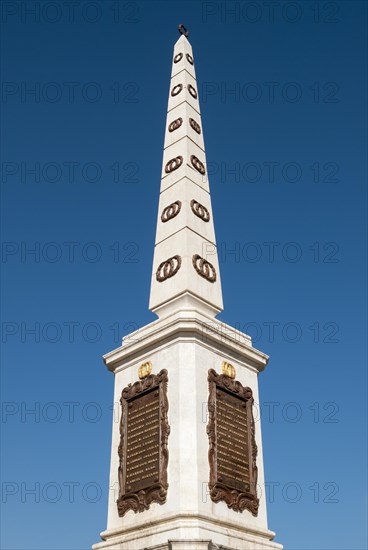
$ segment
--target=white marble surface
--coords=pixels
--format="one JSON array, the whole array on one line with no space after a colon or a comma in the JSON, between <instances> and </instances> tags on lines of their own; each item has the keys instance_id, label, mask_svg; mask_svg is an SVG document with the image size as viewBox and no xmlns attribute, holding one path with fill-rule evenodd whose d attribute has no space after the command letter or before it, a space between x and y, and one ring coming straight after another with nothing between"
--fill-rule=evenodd
<instances>
[{"instance_id":1,"label":"white marble surface","mask_svg":"<svg viewBox=\"0 0 368 550\"><path fill-rule=\"evenodd\" d=\"M184 101L188 102L198 114L200 113L199 94L196 79L188 72L189 71L185 69L171 78L170 84L169 95L168 108L168 112L175 108ZM172 96L171 92L175 86L180 85L178 84L182 84L183 88L177 95ZM189 91L189 84L196 90L197 97L193 97L193 96Z\"/></svg>"},{"instance_id":2,"label":"white marble surface","mask_svg":"<svg viewBox=\"0 0 368 550\"><path fill-rule=\"evenodd\" d=\"M201 117L195 109L185 101L181 103L167 114L167 119L165 132L164 145L165 149L185 136L187 136L204 151L204 143L203 130L201 122ZM168 129L170 123L181 117L183 121L180 127L170 132ZM190 126L189 119L190 118L194 119L201 127L201 133L199 134Z\"/></svg>"},{"instance_id":3,"label":"white marble surface","mask_svg":"<svg viewBox=\"0 0 368 550\"><path fill-rule=\"evenodd\" d=\"M208 179L205 154L201 148L191 139L187 136L185 136L179 141L177 141L164 150L162 170L162 190L166 188L182 177L185 170L188 175L193 171L192 178L197 184L209 191ZM167 174L165 168L168 161L177 157L178 156L183 156L183 164L177 169ZM202 162L206 169L206 173L202 174L197 170L193 166L190 159L191 155L194 155Z\"/></svg>"},{"instance_id":4,"label":"white marble surface","mask_svg":"<svg viewBox=\"0 0 368 550\"><path fill-rule=\"evenodd\" d=\"M183 90L173 98L169 92L167 123L166 124L161 179L161 188L157 222L156 240L152 273L149 308L160 316L166 309L166 304L170 304L170 309L181 306L187 295L198 297L197 307L203 311L215 315L223 308L221 283L219 265L217 254L213 215L210 196L203 136L203 127L199 110L199 100L192 97L187 87L191 85L197 90L194 67L187 61L186 54L194 55L187 39L181 35L174 48L174 56L180 53L184 54L178 63L173 63L170 91L178 84L183 84ZM173 256L180 256L182 261L180 269L174 276L160 282L156 280L156 272L159 265ZM216 271L216 280L213 284L199 275L193 267L192 258L197 254L211 263ZM182 205L181 210L176 217L165 222L160 219L163 209L176 201L180 201ZM194 214L190 206L192 198L207 208L210 213L210 222L205 222ZM181 167L167 174L165 168L168 162L178 157L182 157L183 161ZM192 164L190 156L195 156L205 166L205 174L201 174ZM180 117L183 121L182 126L170 133L168 129L170 123ZM188 121L191 117L201 126L201 134L195 132ZM180 295L183 299L177 300Z\"/></svg>"},{"instance_id":5,"label":"white marble surface","mask_svg":"<svg viewBox=\"0 0 368 550\"><path fill-rule=\"evenodd\" d=\"M157 222L156 243L157 244L166 239L171 235L186 227L194 231L208 241L216 243L210 194L206 191L187 178L183 178L175 184L160 194ZM165 223L161 223L161 215L165 207L178 200L180 200L182 204L179 214L174 218ZM202 205L206 207L210 214L210 219L207 223L194 214L190 205L192 198Z\"/></svg>"},{"instance_id":6,"label":"white marble surface","mask_svg":"<svg viewBox=\"0 0 368 550\"><path fill-rule=\"evenodd\" d=\"M155 247L152 277L151 282L150 309L154 312L156 307L173 297L184 293L189 292L195 295L219 309L223 309L222 295L217 254L213 244L202 237L187 227L186 227L158 244ZM179 255L181 258L181 267L175 275L161 282L156 280L156 271L159 265L174 255ZM216 282L210 282L206 279L197 273L193 265L192 258L196 253L210 262L214 267L216 271Z\"/></svg>"},{"instance_id":7,"label":"white marble surface","mask_svg":"<svg viewBox=\"0 0 368 550\"><path fill-rule=\"evenodd\" d=\"M190 73L193 78L196 78L195 69L195 58L192 66L185 57L187 53L194 58L192 47L188 39L183 36L181 36L177 41L174 47L173 60L175 56L179 53L183 53L183 58L177 63L172 62L172 68L171 77L173 77L178 73L185 69Z\"/></svg>"}]
</instances>

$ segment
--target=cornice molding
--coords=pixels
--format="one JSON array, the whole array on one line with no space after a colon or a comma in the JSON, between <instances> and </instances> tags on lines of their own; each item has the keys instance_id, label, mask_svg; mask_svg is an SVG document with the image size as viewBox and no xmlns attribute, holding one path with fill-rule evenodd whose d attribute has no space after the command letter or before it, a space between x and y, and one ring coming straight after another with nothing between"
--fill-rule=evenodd
<instances>
[{"instance_id":1,"label":"cornice molding","mask_svg":"<svg viewBox=\"0 0 368 550\"><path fill-rule=\"evenodd\" d=\"M154 349L179 340L184 341L194 341L199 345L224 352L228 352L232 356L238 357L240 361L247 363L259 372L266 367L269 357L265 354L253 347L249 336L224 323L195 311L182 311L153 322L124 337L122 346L103 356L104 361L109 370L114 371L125 363L137 358Z\"/></svg>"}]
</instances>

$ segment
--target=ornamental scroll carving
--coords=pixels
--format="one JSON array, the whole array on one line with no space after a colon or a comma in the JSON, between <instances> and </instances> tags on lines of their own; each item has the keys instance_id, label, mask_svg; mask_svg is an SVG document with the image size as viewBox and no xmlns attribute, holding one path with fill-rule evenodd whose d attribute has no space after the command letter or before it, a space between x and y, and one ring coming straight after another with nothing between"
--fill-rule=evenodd
<instances>
[{"instance_id":1,"label":"ornamental scroll carving","mask_svg":"<svg viewBox=\"0 0 368 550\"><path fill-rule=\"evenodd\" d=\"M207 427L207 432L209 439L209 450L208 454L210 469L209 489L212 502L226 501L227 507L237 512L242 512L246 509L256 517L258 513L259 503L257 496L257 467L256 463L257 449L255 438L255 427L253 415L253 398L252 391L249 387L245 387L239 382L224 374L219 375L212 369L208 370L209 393L208 403L209 419Z\"/></svg>"},{"instance_id":2,"label":"ornamental scroll carving","mask_svg":"<svg viewBox=\"0 0 368 550\"><path fill-rule=\"evenodd\" d=\"M156 279L158 282L162 282L175 275L179 270L181 266L182 260L178 254L172 257L161 263L157 269L156 274Z\"/></svg>"},{"instance_id":3,"label":"ornamental scroll carving","mask_svg":"<svg viewBox=\"0 0 368 550\"><path fill-rule=\"evenodd\" d=\"M210 219L210 214L207 208L199 203L199 202L193 199L190 204L192 210L194 214L205 222L208 222Z\"/></svg>"},{"instance_id":4,"label":"ornamental scroll carving","mask_svg":"<svg viewBox=\"0 0 368 550\"><path fill-rule=\"evenodd\" d=\"M151 503L156 502L162 504L166 501L168 488L167 475L167 468L169 456L168 445L168 438L170 431L168 420L168 411L169 405L167 395L168 375L165 369L157 375L150 375L123 389L120 402L122 407L120 426L119 463L118 473L119 483L119 497L117 501L118 514L121 518L129 509L137 513L148 509Z\"/></svg>"},{"instance_id":5,"label":"ornamental scroll carving","mask_svg":"<svg viewBox=\"0 0 368 550\"><path fill-rule=\"evenodd\" d=\"M182 203L178 200L166 207L164 209L161 216L161 220L164 224L165 223L171 219L172 219L178 215L181 209Z\"/></svg>"},{"instance_id":6,"label":"ornamental scroll carving","mask_svg":"<svg viewBox=\"0 0 368 550\"><path fill-rule=\"evenodd\" d=\"M199 275L207 280L213 284L216 280L216 271L214 266L209 262L197 254L192 256L192 262L194 267L196 271Z\"/></svg>"}]
</instances>

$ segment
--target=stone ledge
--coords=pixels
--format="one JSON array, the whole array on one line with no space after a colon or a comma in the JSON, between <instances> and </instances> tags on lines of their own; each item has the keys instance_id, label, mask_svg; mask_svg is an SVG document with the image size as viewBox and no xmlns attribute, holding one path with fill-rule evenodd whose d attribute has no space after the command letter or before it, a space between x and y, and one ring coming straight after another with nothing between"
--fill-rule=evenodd
<instances>
[{"instance_id":1,"label":"stone ledge","mask_svg":"<svg viewBox=\"0 0 368 550\"><path fill-rule=\"evenodd\" d=\"M218 320L194 310L186 310L155 321L130 334L124 338L122 346L110 352L103 356L104 361L109 370L114 371L124 363L131 361L159 345L167 344L172 341L180 339L193 339L200 345L207 345L222 350L227 349L240 359L246 359L249 364L259 372L263 370L267 364L269 357L252 346L251 340L249 336Z\"/></svg>"},{"instance_id":2,"label":"stone ledge","mask_svg":"<svg viewBox=\"0 0 368 550\"><path fill-rule=\"evenodd\" d=\"M237 524L227 521L218 521L209 516L186 514L173 514L156 521L149 521L146 527L135 528L133 527L123 532L123 527L103 532L101 536L105 541L94 545L93 550L111 549L128 550L170 550L170 546L165 545L176 541L202 544L205 541L215 546L206 548L202 546L196 547L191 546L187 548L178 546L178 550L216 550L216 544L219 550L282 550L282 545L271 541L276 534L268 529L260 529L245 525L242 529ZM183 540L183 533L187 532L188 538ZM203 538L209 532L211 539ZM176 550L174 545L172 550Z\"/></svg>"}]
</instances>

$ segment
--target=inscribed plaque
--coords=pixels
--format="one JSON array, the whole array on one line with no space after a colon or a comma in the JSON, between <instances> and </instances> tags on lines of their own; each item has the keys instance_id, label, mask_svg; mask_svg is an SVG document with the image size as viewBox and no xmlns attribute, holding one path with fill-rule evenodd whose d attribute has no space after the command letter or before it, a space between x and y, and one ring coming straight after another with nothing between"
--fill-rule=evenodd
<instances>
[{"instance_id":1,"label":"inscribed plaque","mask_svg":"<svg viewBox=\"0 0 368 550\"><path fill-rule=\"evenodd\" d=\"M209 438L209 450L210 478L209 485L211 498L214 502L225 501L229 508L239 512L248 509L253 515L257 515L259 503L256 490L257 478L257 468L256 464L257 448L255 440L255 428L252 409L253 405L253 398L251 388L243 387L241 383L225 375L219 375L211 368L208 373L209 389L209 399L208 403L209 417L207 431Z\"/></svg>"},{"instance_id":2,"label":"inscribed plaque","mask_svg":"<svg viewBox=\"0 0 368 550\"><path fill-rule=\"evenodd\" d=\"M135 512L141 512L147 509L152 502L165 503L168 488L167 479L168 450L167 443L170 430L167 418L168 405L167 392L167 370L163 370L157 375L151 375L123 389L121 398L122 412L120 424L120 431L121 437L118 451L119 455L119 497L117 501L119 516L123 516L130 508Z\"/></svg>"}]
</instances>

